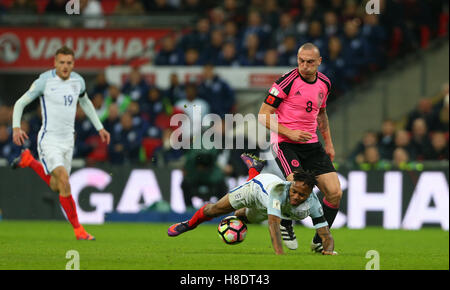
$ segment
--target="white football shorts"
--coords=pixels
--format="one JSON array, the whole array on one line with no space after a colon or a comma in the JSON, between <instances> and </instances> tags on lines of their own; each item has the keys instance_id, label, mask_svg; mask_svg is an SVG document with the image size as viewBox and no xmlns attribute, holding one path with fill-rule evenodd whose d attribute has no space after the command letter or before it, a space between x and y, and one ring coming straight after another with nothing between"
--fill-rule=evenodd
<instances>
[{"instance_id":1,"label":"white football shorts","mask_svg":"<svg viewBox=\"0 0 450 290\"><path fill-rule=\"evenodd\" d=\"M247 218L250 223L259 223L267 219L267 213L266 200L264 195L258 189L253 182L250 181L241 186L234 189L228 194L230 203L233 208L237 210L237 209L246 208L245 214Z\"/></svg>"},{"instance_id":2,"label":"white football shorts","mask_svg":"<svg viewBox=\"0 0 450 290\"><path fill-rule=\"evenodd\" d=\"M43 165L46 174L50 174L54 169L60 166L64 167L69 175L70 175L74 146L74 139L73 135L65 138L59 137L50 136L47 132L42 133L40 132L38 136L38 145L37 147L40 161Z\"/></svg>"}]
</instances>

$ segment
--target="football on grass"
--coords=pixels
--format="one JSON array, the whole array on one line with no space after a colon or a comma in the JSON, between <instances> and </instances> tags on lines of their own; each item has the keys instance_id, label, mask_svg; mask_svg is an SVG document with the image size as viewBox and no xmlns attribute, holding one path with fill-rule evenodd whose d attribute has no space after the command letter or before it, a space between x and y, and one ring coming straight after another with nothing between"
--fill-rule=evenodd
<instances>
[{"instance_id":1,"label":"football on grass","mask_svg":"<svg viewBox=\"0 0 450 290\"><path fill-rule=\"evenodd\" d=\"M245 223L235 216L229 216L221 220L218 226L218 231L219 235L224 242L228 244L236 244L240 243L245 239L247 232L247 227Z\"/></svg>"}]
</instances>

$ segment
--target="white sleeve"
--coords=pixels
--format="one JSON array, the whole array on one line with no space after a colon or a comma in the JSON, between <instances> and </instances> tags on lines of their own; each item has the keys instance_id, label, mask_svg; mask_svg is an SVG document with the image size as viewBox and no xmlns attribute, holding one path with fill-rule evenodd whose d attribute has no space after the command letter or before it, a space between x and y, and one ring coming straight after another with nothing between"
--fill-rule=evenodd
<instances>
[{"instance_id":1,"label":"white sleeve","mask_svg":"<svg viewBox=\"0 0 450 290\"><path fill-rule=\"evenodd\" d=\"M35 81L34 81L29 90L16 101L14 106L13 113L12 127L15 128L20 128L23 111L25 107L37 98L43 94L44 88L45 83L43 79L40 78Z\"/></svg>"},{"instance_id":2,"label":"white sleeve","mask_svg":"<svg viewBox=\"0 0 450 290\"><path fill-rule=\"evenodd\" d=\"M96 129L98 131L104 128L96 112L95 108L92 103L89 99L86 93L85 95L79 98L79 102L81 107L92 123Z\"/></svg>"}]
</instances>

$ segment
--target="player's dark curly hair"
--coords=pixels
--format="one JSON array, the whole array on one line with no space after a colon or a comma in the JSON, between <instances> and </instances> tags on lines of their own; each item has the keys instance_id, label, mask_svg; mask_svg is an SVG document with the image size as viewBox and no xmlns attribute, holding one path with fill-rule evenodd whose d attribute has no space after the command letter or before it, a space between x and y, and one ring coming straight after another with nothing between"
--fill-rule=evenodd
<instances>
[{"instance_id":1,"label":"player's dark curly hair","mask_svg":"<svg viewBox=\"0 0 450 290\"><path fill-rule=\"evenodd\" d=\"M293 176L294 181L303 181L304 183L312 188L317 185L317 182L316 175L314 172L307 170L299 169L295 169L297 170L293 171L294 175Z\"/></svg>"}]
</instances>

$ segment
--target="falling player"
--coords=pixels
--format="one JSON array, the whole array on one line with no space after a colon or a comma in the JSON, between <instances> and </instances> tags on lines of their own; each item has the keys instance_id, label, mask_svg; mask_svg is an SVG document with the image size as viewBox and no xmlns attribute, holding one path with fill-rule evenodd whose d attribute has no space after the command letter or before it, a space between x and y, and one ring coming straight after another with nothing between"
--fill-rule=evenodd
<instances>
[{"instance_id":1,"label":"falling player","mask_svg":"<svg viewBox=\"0 0 450 290\"><path fill-rule=\"evenodd\" d=\"M273 174L258 174L263 166L259 160L250 155L243 155L244 162L249 165L249 180L242 185L232 190L216 203L206 204L195 213L190 220L172 225L168 230L168 235L173 237L194 229L201 223L232 212L239 218L248 223L258 223L267 219L273 247L277 255L283 254L282 241L280 229L280 222L282 218L300 220L310 216L323 245L322 254L327 255L334 255L334 242L323 214L321 205L317 197L312 191L316 183L315 175L301 169L293 173L293 181L285 181Z\"/></svg>"},{"instance_id":2,"label":"falling player","mask_svg":"<svg viewBox=\"0 0 450 290\"><path fill-rule=\"evenodd\" d=\"M30 88L14 105L13 118L13 142L20 147L29 136L20 128L21 118L25 107L36 99L40 98L42 117L42 125L38 135L38 151L40 162L36 160L28 149L23 150L20 156L15 159L11 165L14 169L29 167L39 175L53 191L59 193L59 199L69 221L73 227L76 239L81 240L95 240L94 236L88 234L78 220L76 205L72 197L69 179L74 143L74 122L78 102L97 130L103 142L109 144L110 135L104 128L97 115L94 107L87 95L85 81L80 75L72 71L74 66L74 51L67 47L62 47L56 51L54 62L55 69L44 72L33 83Z\"/></svg>"}]
</instances>

